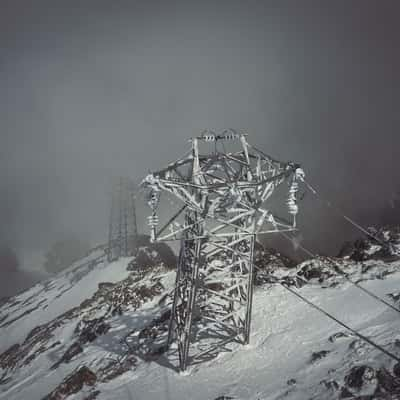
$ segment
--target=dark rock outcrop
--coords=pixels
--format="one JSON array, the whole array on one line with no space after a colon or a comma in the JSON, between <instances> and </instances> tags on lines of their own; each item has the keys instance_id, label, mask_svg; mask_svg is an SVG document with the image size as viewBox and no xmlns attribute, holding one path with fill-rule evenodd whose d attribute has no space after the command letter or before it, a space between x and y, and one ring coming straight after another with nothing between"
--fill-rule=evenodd
<instances>
[{"instance_id":1,"label":"dark rock outcrop","mask_svg":"<svg viewBox=\"0 0 400 400\"><path fill-rule=\"evenodd\" d=\"M344 380L344 385L341 389L340 398L365 399L396 399L400 398L400 379L396 376L390 373L386 368L382 367L378 369L375 369L367 365L360 365L352 367L345 377Z\"/></svg>"},{"instance_id":2,"label":"dark rock outcrop","mask_svg":"<svg viewBox=\"0 0 400 400\"><path fill-rule=\"evenodd\" d=\"M128 371L133 369L137 365L137 360L132 354L128 354L121 359L115 360L110 360L105 366L101 368L97 371L97 375L99 376L99 380L103 382L107 382L123 374Z\"/></svg>"},{"instance_id":3,"label":"dark rock outcrop","mask_svg":"<svg viewBox=\"0 0 400 400\"><path fill-rule=\"evenodd\" d=\"M369 235L368 235L353 242L345 242L338 255L339 258L347 258L359 262L373 259L386 261L388 262L396 260L400 258L399 248L400 244L400 226L387 226L377 229L372 227L368 228Z\"/></svg>"},{"instance_id":4,"label":"dark rock outcrop","mask_svg":"<svg viewBox=\"0 0 400 400\"><path fill-rule=\"evenodd\" d=\"M73 394L77 393L82 390L84 386L92 387L96 384L97 380L96 374L86 367L84 366L79 368L72 373L67 377L50 393L41 400L62 400ZM96 397L93 397L95 392L91 392L93 393L89 393L87 398L92 399Z\"/></svg>"},{"instance_id":5,"label":"dark rock outcrop","mask_svg":"<svg viewBox=\"0 0 400 400\"><path fill-rule=\"evenodd\" d=\"M330 352L329 350L320 350L322 351L314 352L312 353L310 361L312 363L314 363L326 357Z\"/></svg>"}]
</instances>

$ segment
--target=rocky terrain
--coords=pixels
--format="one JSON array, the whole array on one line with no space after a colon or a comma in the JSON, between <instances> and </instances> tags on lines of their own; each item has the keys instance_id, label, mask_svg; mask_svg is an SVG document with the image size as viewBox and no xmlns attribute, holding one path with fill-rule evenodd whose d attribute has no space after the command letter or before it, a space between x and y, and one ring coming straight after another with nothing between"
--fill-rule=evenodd
<instances>
[{"instance_id":1,"label":"rocky terrain","mask_svg":"<svg viewBox=\"0 0 400 400\"><path fill-rule=\"evenodd\" d=\"M400 364L300 301L275 283L282 280L299 292L387 350L400 357L400 314L369 297L348 281L358 282L400 309L400 260L397 252L400 247L400 229L386 228L345 246L338 258L320 257L297 264L279 253L257 246L255 254L256 272L251 344L246 347L233 343L205 363L193 365L185 375L177 372L176 349L165 346L175 273L175 257L169 248L143 241L136 256L107 263L103 246L96 248L61 274L26 291L15 297L3 300L0 309L0 399L44 399L48 400L75 399L219 399L400 399Z\"/></svg>"}]
</instances>

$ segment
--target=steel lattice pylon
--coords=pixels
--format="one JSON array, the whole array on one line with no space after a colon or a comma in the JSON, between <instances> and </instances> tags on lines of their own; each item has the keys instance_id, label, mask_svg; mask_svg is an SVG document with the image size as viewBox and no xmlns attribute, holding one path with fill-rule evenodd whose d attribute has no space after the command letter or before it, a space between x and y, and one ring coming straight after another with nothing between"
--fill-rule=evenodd
<instances>
[{"instance_id":1,"label":"steel lattice pylon","mask_svg":"<svg viewBox=\"0 0 400 400\"><path fill-rule=\"evenodd\" d=\"M137 227L135 205L135 192L133 183L129 178L121 177L113 184L109 225L108 250L108 262L116 260L120 257L125 257L133 255L136 249L137 237Z\"/></svg>"},{"instance_id":2,"label":"steel lattice pylon","mask_svg":"<svg viewBox=\"0 0 400 400\"><path fill-rule=\"evenodd\" d=\"M190 153L159 171L149 174L142 183L149 188L149 205L153 211L149 219L152 241L180 240L181 244L177 270L175 290L168 336L168 346L176 339L181 370L185 370L189 360L199 361L215 353L229 342L249 343L253 289L253 254L256 235L267 233L296 230L296 225L298 180L303 180L304 174L298 164L279 162L248 144L245 134L240 134L232 130L226 130L218 134L208 131L191 140L192 147ZM275 189L285 181L289 181L289 194L287 200L289 219L278 218L265 206ZM172 194L181 204L179 210L158 230L159 218L157 212L160 205L162 191ZM213 152L206 154L199 153L199 145L206 142L214 145ZM227 140L241 147L237 152L226 152L224 144ZM223 151L218 148L221 143Z\"/></svg>"}]
</instances>

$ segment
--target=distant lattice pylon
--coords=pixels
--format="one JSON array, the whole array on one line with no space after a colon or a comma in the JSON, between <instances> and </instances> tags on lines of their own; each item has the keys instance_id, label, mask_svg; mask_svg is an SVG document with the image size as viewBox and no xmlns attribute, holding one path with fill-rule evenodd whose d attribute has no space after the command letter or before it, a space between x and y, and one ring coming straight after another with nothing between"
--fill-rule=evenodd
<instances>
[{"instance_id":1,"label":"distant lattice pylon","mask_svg":"<svg viewBox=\"0 0 400 400\"><path fill-rule=\"evenodd\" d=\"M111 199L111 205L109 225L108 250L108 261L116 260L120 257L126 257L134 254L137 244L137 228L135 204L135 190L133 182L129 178L121 177L113 184Z\"/></svg>"},{"instance_id":2,"label":"distant lattice pylon","mask_svg":"<svg viewBox=\"0 0 400 400\"><path fill-rule=\"evenodd\" d=\"M180 369L185 370L189 362L199 362L218 352L229 342L249 343L253 289L253 255L256 235L295 230L296 226L298 180L303 181L304 173L298 164L277 161L249 144L245 135L229 129L218 134L207 130L201 136L191 139L192 148L190 154L147 176L142 184L150 190L148 203L152 211L149 221L152 241L179 240L181 244L168 339L168 345L176 341L178 349ZM289 183L286 199L287 218L279 217L271 211L269 202L274 190L285 182ZM178 211L171 216L162 227L158 229L160 217L157 212L163 199L162 192L172 194L181 205ZM208 143L212 145L212 151L207 153L201 152L199 147ZM227 152L225 146L228 141L239 148L233 152Z\"/></svg>"}]
</instances>

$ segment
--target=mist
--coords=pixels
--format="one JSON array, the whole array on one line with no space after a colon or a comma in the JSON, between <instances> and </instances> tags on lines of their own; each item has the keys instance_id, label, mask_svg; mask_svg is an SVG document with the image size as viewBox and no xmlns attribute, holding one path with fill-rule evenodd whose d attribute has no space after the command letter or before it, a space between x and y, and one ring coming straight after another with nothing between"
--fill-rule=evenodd
<instances>
[{"instance_id":1,"label":"mist","mask_svg":"<svg viewBox=\"0 0 400 400\"><path fill-rule=\"evenodd\" d=\"M0 137L0 240L14 248L20 257L22 271L41 271L41 262L34 261L61 235L73 233L94 244L106 241L112 177L120 175L129 176L136 180L182 155L189 147L188 139L205 129L234 128L247 130L251 143L278 159L295 161L302 165L310 182L326 197L363 225L379 224L381 216L399 187L398 151L400 119L398 109L400 102L398 1L301 1L227 2L86 1L30 2L3 0L0 21ZM307 193L301 205L299 224L304 244L314 251L335 255L344 240L360 236L346 222ZM146 233L144 206L138 205L140 230ZM399 218L393 208L393 219Z\"/></svg>"}]
</instances>

